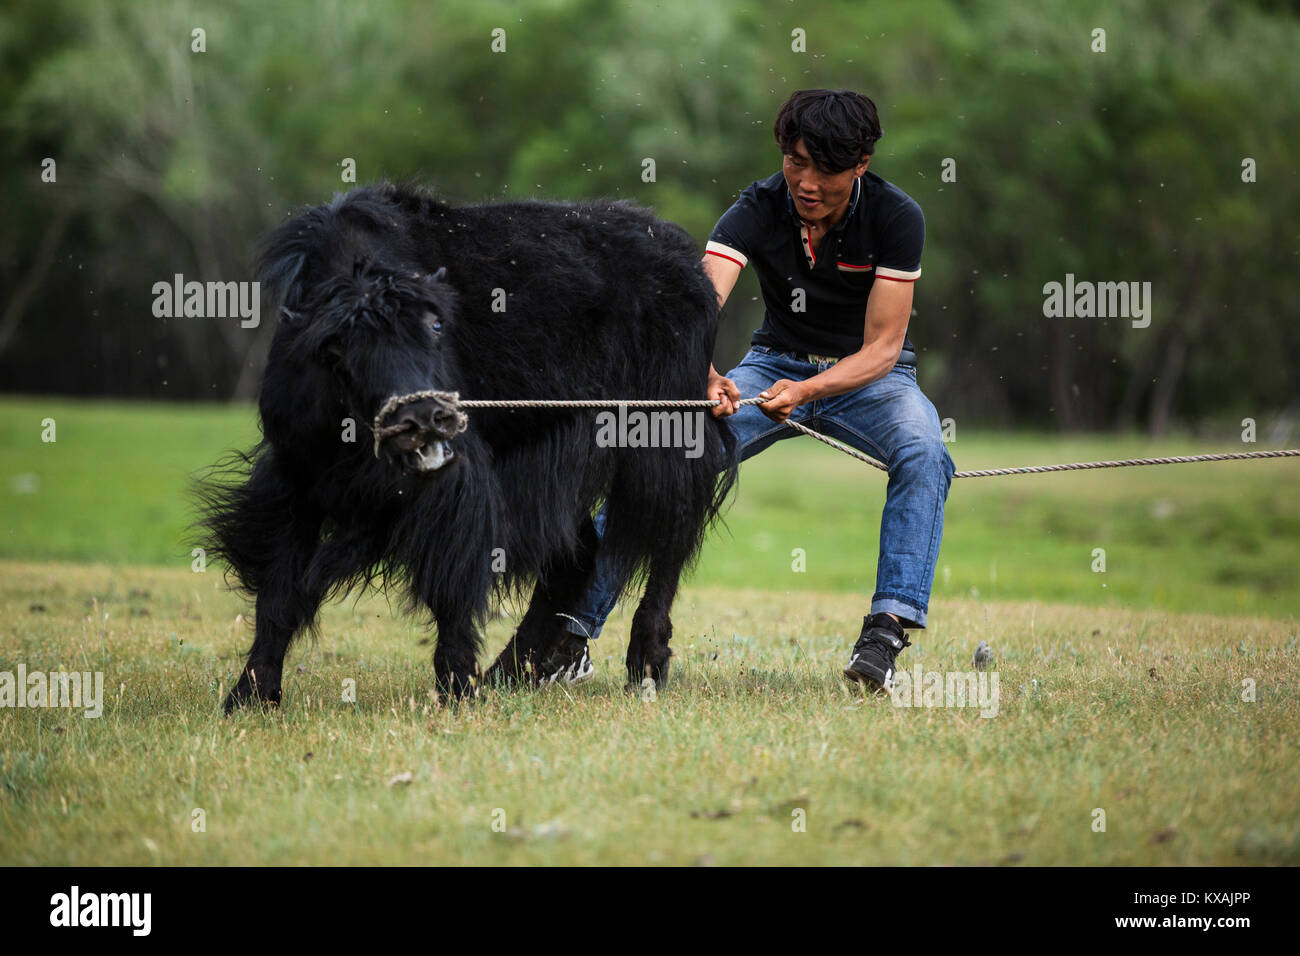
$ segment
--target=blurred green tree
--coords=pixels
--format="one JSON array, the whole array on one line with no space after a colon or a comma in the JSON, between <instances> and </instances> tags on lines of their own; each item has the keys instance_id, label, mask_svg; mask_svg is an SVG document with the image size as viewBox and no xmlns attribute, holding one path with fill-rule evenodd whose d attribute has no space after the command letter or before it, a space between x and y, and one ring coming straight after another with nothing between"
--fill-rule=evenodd
<instances>
[{"instance_id":1,"label":"blurred green tree","mask_svg":"<svg viewBox=\"0 0 1300 956\"><path fill-rule=\"evenodd\" d=\"M347 188L344 161L355 162L357 183L386 178L429 182L451 201L612 196L635 200L684 225L701 242L740 189L780 167L770 128L778 104L795 88L848 86L866 91L879 104L885 131L871 168L918 199L927 215L927 246L912 332L923 351L923 383L942 411L970 422L1164 430L1178 420L1277 411L1296 401L1292 366L1300 351L1291 293L1299 180L1292 148L1300 139L1300 76L1291 63L1300 37L1295 4L1198 0L1170 6L1115 0L1082 8L1064 1L1007 4L983 0L919 0L905 5L719 0L707 6L581 0L319 3L184 5L155 0L13 0L0 14L1 149L10 174L0 182L0 378L7 388L178 397L251 397L272 327L153 317L151 286L178 273L201 280L249 279L257 237L291 211ZM1070 273L1083 280L1151 282L1152 324L1137 329L1126 319L1045 318L1042 287ZM719 343L720 365L736 358L761 315L755 282L746 276L727 307ZM44 159L57 161L57 183L41 181ZM1242 182L1244 160L1253 160L1257 182ZM1106 30L1106 52L1094 51L1096 28ZM194 30L204 30L205 52L192 50ZM654 181L642 180L644 160L654 159Z\"/></svg>"}]
</instances>

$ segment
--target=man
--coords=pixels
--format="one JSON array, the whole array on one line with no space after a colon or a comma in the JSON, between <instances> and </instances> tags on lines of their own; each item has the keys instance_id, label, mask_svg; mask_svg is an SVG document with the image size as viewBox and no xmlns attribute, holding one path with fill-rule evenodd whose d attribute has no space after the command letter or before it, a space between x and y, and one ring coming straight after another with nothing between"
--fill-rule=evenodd
<instances>
[{"instance_id":1,"label":"man","mask_svg":"<svg viewBox=\"0 0 1300 956\"><path fill-rule=\"evenodd\" d=\"M898 653L909 645L904 628L923 628L942 535L944 507L955 467L942 442L937 412L916 383L916 352L907 332L924 238L924 221L919 206L898 188L866 170L881 130L874 102L852 91L807 90L794 93L779 111L773 130L784 159L781 172L749 186L718 222L708 242L703 265L724 305L742 270L752 263L760 283L766 314L742 362L724 377L711 367L706 391L737 436L742 461L797 432L783 424L789 418L840 440L887 464L890 475L882 518L875 594L843 675L875 691L889 691ZM594 674L586 641L596 638L622 590L624 578L597 556L597 567L581 606L565 617L562 633L540 664L539 675L544 681L579 682ZM762 405L737 407L741 394L771 399ZM603 511L595 521L603 531Z\"/></svg>"}]
</instances>

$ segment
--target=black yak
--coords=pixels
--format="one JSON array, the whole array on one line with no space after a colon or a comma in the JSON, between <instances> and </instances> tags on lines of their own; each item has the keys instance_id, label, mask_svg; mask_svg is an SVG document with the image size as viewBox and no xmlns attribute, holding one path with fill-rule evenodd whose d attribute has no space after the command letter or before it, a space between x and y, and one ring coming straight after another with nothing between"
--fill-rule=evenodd
<instances>
[{"instance_id":1,"label":"black yak","mask_svg":"<svg viewBox=\"0 0 1300 956\"><path fill-rule=\"evenodd\" d=\"M505 202L451 207L419 189L385 184L357 189L288 220L269 236L259 261L259 279L279 309L259 400L262 441L199 489L208 542L256 601L254 641L243 673L225 701L226 712L249 701L280 702L285 651L298 633L314 627L320 603L360 585L404 586L411 611L427 607L436 626L435 685L440 699L473 693L479 682L480 625L494 598L535 584L527 613L488 677L523 678L560 630L560 616L583 592L597 541L591 515L605 501L608 519L600 546L646 587L632 624L627 666L630 681L667 678L671 608L681 572L692 560L735 478L735 444L725 424L700 410L703 449L612 447L596 440L596 410L474 409L467 420L439 397L389 400L431 390L459 393L460 399L703 399L719 310L696 245L682 229L626 202Z\"/></svg>"}]
</instances>

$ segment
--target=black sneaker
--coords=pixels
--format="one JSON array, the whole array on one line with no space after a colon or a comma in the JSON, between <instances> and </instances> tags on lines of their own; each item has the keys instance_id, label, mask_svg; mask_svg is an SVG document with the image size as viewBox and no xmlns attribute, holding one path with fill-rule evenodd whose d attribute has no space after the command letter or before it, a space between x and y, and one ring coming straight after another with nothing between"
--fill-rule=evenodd
<instances>
[{"instance_id":1,"label":"black sneaker","mask_svg":"<svg viewBox=\"0 0 1300 956\"><path fill-rule=\"evenodd\" d=\"M843 671L845 679L863 684L868 691L887 694L892 690L896 656L906 647L911 646L900 623L884 612L864 618L862 633L856 643L849 663Z\"/></svg>"},{"instance_id":2,"label":"black sneaker","mask_svg":"<svg viewBox=\"0 0 1300 956\"><path fill-rule=\"evenodd\" d=\"M538 679L541 684L561 683L566 684L577 684L594 677L594 665L589 655L587 640L579 635L563 632L557 638L538 666Z\"/></svg>"}]
</instances>

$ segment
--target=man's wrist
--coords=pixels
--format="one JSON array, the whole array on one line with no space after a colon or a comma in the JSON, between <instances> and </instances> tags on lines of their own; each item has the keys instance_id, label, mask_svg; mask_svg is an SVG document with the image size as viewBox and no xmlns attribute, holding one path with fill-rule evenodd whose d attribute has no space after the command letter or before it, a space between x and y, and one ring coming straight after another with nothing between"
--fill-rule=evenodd
<instances>
[{"instance_id":1,"label":"man's wrist","mask_svg":"<svg viewBox=\"0 0 1300 956\"><path fill-rule=\"evenodd\" d=\"M815 380L818 376L813 377L796 383L795 387L799 405L805 404L823 397L820 386Z\"/></svg>"}]
</instances>

